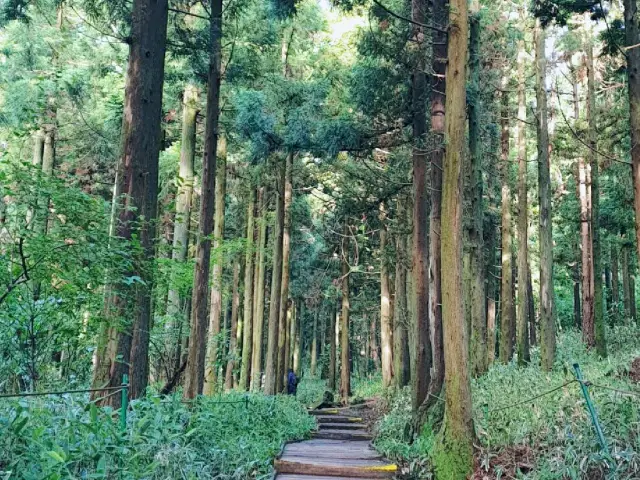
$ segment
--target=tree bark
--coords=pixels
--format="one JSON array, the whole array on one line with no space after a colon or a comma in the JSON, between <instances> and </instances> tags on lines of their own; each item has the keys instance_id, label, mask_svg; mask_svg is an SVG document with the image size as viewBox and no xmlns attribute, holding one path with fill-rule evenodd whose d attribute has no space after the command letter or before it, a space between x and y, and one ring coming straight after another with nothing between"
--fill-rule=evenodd
<instances>
[{"instance_id":1,"label":"tree bark","mask_svg":"<svg viewBox=\"0 0 640 480\"><path fill-rule=\"evenodd\" d=\"M411 380L410 375L410 363L408 339L408 323L407 300L407 272L406 268L407 260L407 235L403 232L399 232L396 236L396 258L395 281L395 303L393 325L393 348L394 382L396 387L401 388L409 384ZM400 220L405 217L404 207L402 199L398 199L397 206L397 216Z\"/></svg>"},{"instance_id":2,"label":"tree bark","mask_svg":"<svg viewBox=\"0 0 640 480\"><path fill-rule=\"evenodd\" d=\"M445 137L447 146L443 174L442 209L442 302L445 367L445 414L434 462L436 475L455 480L463 480L471 473L473 465L473 444L475 437L473 422L469 362L469 338L464 316L462 301L462 205L461 197L462 159L464 152L466 109L466 73L468 26L468 8L466 0L450 0L446 99Z\"/></svg>"},{"instance_id":3,"label":"tree bark","mask_svg":"<svg viewBox=\"0 0 640 480\"><path fill-rule=\"evenodd\" d=\"M287 332L286 323L288 308L289 285L290 279L291 221L292 185L293 153L289 153L286 158L285 163L284 194L284 221L282 247L282 272L279 319L278 366L278 372L276 388L278 392L283 391L283 387L287 373L285 368L286 358L286 340Z\"/></svg>"},{"instance_id":4,"label":"tree bark","mask_svg":"<svg viewBox=\"0 0 640 480\"><path fill-rule=\"evenodd\" d=\"M260 390L262 381L263 347L264 311L265 287L265 264L267 232L265 190L263 186L258 192L257 218L258 242L256 255L257 259L254 272L254 308L253 315L254 323L251 374L251 383L250 387L252 391L256 391Z\"/></svg>"},{"instance_id":5,"label":"tree bark","mask_svg":"<svg viewBox=\"0 0 640 480\"><path fill-rule=\"evenodd\" d=\"M432 55L431 64L434 74L431 78L430 101L430 120L433 143L430 159L431 202L429 227L428 270L428 320L430 328L432 363L432 370L429 387L430 396L425 399L430 404L440 393L443 386L445 369L442 324L441 254L441 225L443 161L445 153L444 133L445 129L445 97L446 79L445 74L447 59L447 41L448 9L446 0L431 0L433 23L440 26L442 30L432 31ZM414 297L408 291L410 299Z\"/></svg>"},{"instance_id":6,"label":"tree bark","mask_svg":"<svg viewBox=\"0 0 640 480\"><path fill-rule=\"evenodd\" d=\"M593 49L593 44L590 37L586 39L585 51L586 55L587 79L587 103L588 139L590 147L588 153L591 170L591 216L593 271L593 304L594 336L595 346L598 354L603 357L607 355L604 318L604 308L600 237L599 216L599 169L597 152L597 129L595 95L595 79ZM591 18L587 16L584 23L589 22ZM591 36L591 31L586 33Z\"/></svg>"},{"instance_id":7,"label":"tree bark","mask_svg":"<svg viewBox=\"0 0 640 480\"><path fill-rule=\"evenodd\" d=\"M214 195L215 191L218 136L221 71L222 9L222 0L212 0L210 29L211 39L211 50L209 67L205 135L205 150L202 177L202 198L200 208L200 227L196 258L196 264L194 276L194 291L192 305L192 320L187 369L185 376L184 397L191 400L203 391L207 334L210 259L211 255L211 236L213 229L213 218L215 211Z\"/></svg>"},{"instance_id":8,"label":"tree bark","mask_svg":"<svg viewBox=\"0 0 640 480\"><path fill-rule=\"evenodd\" d=\"M380 323L382 379L384 388L388 388L393 380L393 376L392 361L393 363L391 312L390 283L388 264L386 257L387 239L388 235L386 223L386 213L384 204L382 202L379 207L379 216L381 224L379 236L380 242Z\"/></svg>"},{"instance_id":9,"label":"tree bark","mask_svg":"<svg viewBox=\"0 0 640 480\"><path fill-rule=\"evenodd\" d=\"M198 89L190 83L185 89L183 99L183 114L180 161L178 176L178 189L176 201L176 210L174 222L172 257L174 263L183 264L187 261L189 241L189 231L191 220L191 209L193 198L195 153L196 145L196 129L198 110ZM187 319L184 314L187 300L175 286L176 280L172 274L168 296L167 314L169 318L165 330L169 336L166 346L169 356L169 364L174 371L180 368L179 352L182 339L175 337L177 330L181 330Z\"/></svg>"},{"instance_id":10,"label":"tree bark","mask_svg":"<svg viewBox=\"0 0 640 480\"><path fill-rule=\"evenodd\" d=\"M612 304L611 308L613 320L611 321L613 322L617 319L619 312L620 295L619 290L620 290L619 283L618 254L618 250L616 244L612 242L611 246L610 255L611 272L612 284Z\"/></svg>"},{"instance_id":11,"label":"tree bark","mask_svg":"<svg viewBox=\"0 0 640 480\"><path fill-rule=\"evenodd\" d=\"M218 376L220 369L221 355L220 349L223 344L220 337L221 329L221 317L223 313L223 278L224 256L223 252L225 220L226 174L226 139L224 135L220 135L218 141L215 191L215 211L213 237L213 263L211 283L211 309L209 321L209 331L207 349L204 391L204 395L212 395L218 387Z\"/></svg>"},{"instance_id":12,"label":"tree bark","mask_svg":"<svg viewBox=\"0 0 640 480\"><path fill-rule=\"evenodd\" d=\"M413 117L413 149L412 153L414 201L413 220L413 281L415 293L415 318L414 333L415 349L412 406L415 413L427 397L431 376L431 352L429 316L429 243L427 224L429 213L429 204L426 180L427 167L426 148L426 101L427 95L426 74L426 61L424 37L424 29L416 24L425 24L426 0L411 0L411 15L414 22L412 29L413 40L416 44L417 57L414 64L412 101Z\"/></svg>"},{"instance_id":13,"label":"tree bark","mask_svg":"<svg viewBox=\"0 0 640 480\"><path fill-rule=\"evenodd\" d=\"M370 330L369 339L370 353L369 357L373 363L374 368L376 372L380 372L381 368L381 353L378 346L377 337L378 328L377 327L377 317L374 313L372 316L371 314ZM367 360L366 366L368 374L369 369L369 365ZM363 320L367 319L366 313Z\"/></svg>"},{"instance_id":14,"label":"tree bark","mask_svg":"<svg viewBox=\"0 0 640 480\"><path fill-rule=\"evenodd\" d=\"M510 147L509 103L508 92L508 81L505 75L503 79L501 125L501 175L502 179L501 198L501 293L500 335L499 356L501 363L508 363L513 355L513 340L515 328L515 309L513 304L514 290L511 273L513 264L512 249L512 226L511 207L512 203L511 182L511 171L509 155Z\"/></svg>"},{"instance_id":15,"label":"tree bark","mask_svg":"<svg viewBox=\"0 0 640 480\"><path fill-rule=\"evenodd\" d=\"M344 234L342 242L342 265L341 269L342 273L341 286L341 335L340 339L341 355L340 395L342 404L347 405L351 393L350 372L350 356L349 333L350 295L350 284L349 286L350 269L348 261L349 257L349 230L347 220L345 220L344 229Z\"/></svg>"},{"instance_id":16,"label":"tree bark","mask_svg":"<svg viewBox=\"0 0 640 480\"><path fill-rule=\"evenodd\" d=\"M526 54L524 40L520 40L518 47L518 113L517 136L518 174L518 244L517 267L518 274L517 303L517 342L518 364L522 366L530 362L528 316L529 311L528 284L528 198L527 171L526 136L526 120L527 116L525 84L526 80L525 69L525 58Z\"/></svg>"},{"instance_id":17,"label":"tree bark","mask_svg":"<svg viewBox=\"0 0 640 480\"><path fill-rule=\"evenodd\" d=\"M245 391L249 389L251 372L253 325L254 324L253 313L254 256L255 212L255 200L256 196L255 189L251 188L247 210L247 225L245 259L244 286L243 318L242 341L242 355L239 385L240 389Z\"/></svg>"},{"instance_id":18,"label":"tree bark","mask_svg":"<svg viewBox=\"0 0 640 480\"><path fill-rule=\"evenodd\" d=\"M295 329L295 335L293 336L295 344L293 355L293 370L297 377L299 377L301 372L301 352L303 332L302 329L302 320L303 304L302 300L298 300L298 303L296 308L295 323L294 321Z\"/></svg>"},{"instance_id":19,"label":"tree bark","mask_svg":"<svg viewBox=\"0 0 640 480\"><path fill-rule=\"evenodd\" d=\"M279 343L279 320L283 265L283 255L284 205L284 190L286 174L286 169L284 163L280 168L277 190L276 203L275 228L273 251L273 266L271 280L270 308L268 322L268 336L265 375L264 393L268 395L274 395L278 393L277 386L278 367L279 353L278 349Z\"/></svg>"},{"instance_id":20,"label":"tree bark","mask_svg":"<svg viewBox=\"0 0 640 480\"><path fill-rule=\"evenodd\" d=\"M581 156L578 160L579 182L580 216L580 227L582 267L581 269L582 303L582 325L581 325L583 340L588 347L595 347L594 300L594 280L592 248L591 226L590 183L589 166Z\"/></svg>"},{"instance_id":21,"label":"tree bark","mask_svg":"<svg viewBox=\"0 0 640 480\"><path fill-rule=\"evenodd\" d=\"M318 324L319 308L316 308L316 310L313 314L312 338L311 342L310 363L310 374L314 379L316 375L318 355Z\"/></svg>"},{"instance_id":22,"label":"tree bark","mask_svg":"<svg viewBox=\"0 0 640 480\"><path fill-rule=\"evenodd\" d=\"M329 391L334 392L336 388L336 378L337 356L337 337L338 315L338 310L334 307L331 317L331 332L329 340L330 342L330 350L329 359L328 378L327 387Z\"/></svg>"},{"instance_id":23,"label":"tree bark","mask_svg":"<svg viewBox=\"0 0 640 480\"><path fill-rule=\"evenodd\" d=\"M551 191L548 126L547 121L546 80L545 34L538 21L534 32L536 59L536 97L537 105L536 118L538 142L538 182L540 211L539 226L540 250L540 307L541 363L544 370L550 370L554 364L556 346L555 321L555 305L553 281L553 252Z\"/></svg>"},{"instance_id":24,"label":"tree bark","mask_svg":"<svg viewBox=\"0 0 640 480\"><path fill-rule=\"evenodd\" d=\"M471 316L470 358L471 362L471 371L474 376L479 376L487 370L487 334L485 277L484 260L484 236L483 227L484 221L483 200L482 151L480 141L480 103L479 99L480 67L480 20L478 11L473 11L470 19L469 62L471 87L476 91L473 98L469 103L469 121L470 181L471 219L469 223L468 236L469 240L468 261L470 278L469 309Z\"/></svg>"},{"instance_id":25,"label":"tree bark","mask_svg":"<svg viewBox=\"0 0 640 480\"><path fill-rule=\"evenodd\" d=\"M528 308L529 334L529 340L530 346L536 346L538 342L537 339L536 320L534 299L533 292L533 284L531 276L531 270L530 265L527 266L528 274L527 272Z\"/></svg>"},{"instance_id":26,"label":"tree bark","mask_svg":"<svg viewBox=\"0 0 640 480\"><path fill-rule=\"evenodd\" d=\"M239 256L234 262L232 300L229 344L229 348L227 356L228 358L225 375L225 391L230 391L233 387L234 372L236 364L237 348L238 337L237 336L240 301L240 271L241 269Z\"/></svg>"},{"instance_id":27,"label":"tree bark","mask_svg":"<svg viewBox=\"0 0 640 480\"><path fill-rule=\"evenodd\" d=\"M634 191L634 199L636 242L636 246L640 259L640 48L627 48L625 52L627 64L626 70L627 74L629 107L629 119L631 148L632 176ZM640 43L640 26L638 22L637 3L633 0L624 0L624 21L625 43L627 47L634 47Z\"/></svg>"},{"instance_id":28,"label":"tree bark","mask_svg":"<svg viewBox=\"0 0 640 480\"><path fill-rule=\"evenodd\" d=\"M631 282L630 273L629 254L630 246L626 243L622 248L622 273L623 295L624 312L626 320L632 318L631 313Z\"/></svg>"},{"instance_id":29,"label":"tree bark","mask_svg":"<svg viewBox=\"0 0 640 480\"><path fill-rule=\"evenodd\" d=\"M124 374L130 374L130 396L136 398L143 394L147 386L149 367L148 355L151 308L152 271L144 261L154 257L153 241L155 230L153 226L157 215L158 168L162 106L162 92L168 9L167 0L134 0L131 15L130 47L125 96L123 127L123 154L120 162L123 175L120 190L124 196L117 229L117 236L126 240L138 238L142 247L140 253L134 256L132 269L125 274L129 278L139 277L143 282L121 283L118 288L116 304L116 317L129 320L117 329L114 355L110 358L108 387L120 386ZM116 408L120 406L120 395L114 395L101 402Z\"/></svg>"}]
</instances>

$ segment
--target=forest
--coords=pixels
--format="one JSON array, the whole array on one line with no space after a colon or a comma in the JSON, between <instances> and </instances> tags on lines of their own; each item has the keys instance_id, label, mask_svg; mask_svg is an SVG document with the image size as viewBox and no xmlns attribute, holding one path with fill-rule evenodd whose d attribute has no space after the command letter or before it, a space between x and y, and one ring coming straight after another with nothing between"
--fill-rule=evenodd
<instances>
[{"instance_id":1,"label":"forest","mask_svg":"<svg viewBox=\"0 0 640 480\"><path fill-rule=\"evenodd\" d=\"M640 319L636 301L640 237L640 17L636 0L0 0L0 479L251 479L308 480L334 478L596 480L640 479ZM371 441L365 457L389 459L397 470L324 470L323 475L286 469L287 448L324 448L336 439ZM356 459L355 442L341 447Z\"/></svg>"}]
</instances>

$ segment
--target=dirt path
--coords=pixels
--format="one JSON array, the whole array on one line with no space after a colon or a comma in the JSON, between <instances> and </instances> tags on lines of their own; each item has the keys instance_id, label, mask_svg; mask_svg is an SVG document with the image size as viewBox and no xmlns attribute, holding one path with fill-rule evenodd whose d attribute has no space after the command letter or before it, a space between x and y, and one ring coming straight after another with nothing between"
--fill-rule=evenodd
<instances>
[{"instance_id":1,"label":"dirt path","mask_svg":"<svg viewBox=\"0 0 640 480\"><path fill-rule=\"evenodd\" d=\"M319 428L311 440L287 444L281 456L274 462L277 473L276 480L327 480L356 479L367 480L385 478L393 478L397 470L397 466L386 461L370 445L371 437L367 430L362 418L356 416L348 409L322 409L309 412L317 417Z\"/></svg>"}]
</instances>

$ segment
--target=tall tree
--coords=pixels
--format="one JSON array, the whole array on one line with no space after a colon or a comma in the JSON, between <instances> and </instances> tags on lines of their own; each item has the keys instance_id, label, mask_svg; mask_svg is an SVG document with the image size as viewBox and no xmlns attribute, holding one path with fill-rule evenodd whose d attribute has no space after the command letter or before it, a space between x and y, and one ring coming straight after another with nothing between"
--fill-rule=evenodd
<instances>
[{"instance_id":1,"label":"tall tree","mask_svg":"<svg viewBox=\"0 0 640 480\"><path fill-rule=\"evenodd\" d=\"M442 302L445 367L445 414L434 463L436 473L439 477L457 480L466 479L473 467L473 444L475 436L473 424L469 362L469 338L462 305L462 205L461 197L462 177L462 158L464 154L466 107L466 68L468 45L468 6L466 0L450 0L449 29L446 98L445 138L447 146L443 174L442 213Z\"/></svg>"},{"instance_id":2,"label":"tall tree","mask_svg":"<svg viewBox=\"0 0 640 480\"><path fill-rule=\"evenodd\" d=\"M226 139L224 135L219 135L217 150L216 178L215 185L215 208L213 238L213 264L211 282L211 308L209 320L209 332L208 336L204 386L203 393L207 395L212 395L218 386L218 375L220 368L219 362L221 341L220 337L221 331L221 318L223 314L223 278L224 256L223 250L225 222L225 204L227 175L226 156Z\"/></svg>"},{"instance_id":3,"label":"tall tree","mask_svg":"<svg viewBox=\"0 0 640 480\"><path fill-rule=\"evenodd\" d=\"M130 393L133 398L142 395L147 385L149 368L148 355L151 314L151 290L153 283L151 271L145 260L154 257L153 242L155 231L154 224L157 213L158 164L160 145L160 131L168 7L167 0L134 0L132 8L129 56L125 94L123 126L123 148L121 160L122 181L120 190L124 196L120 211L117 232L118 237L129 240L139 238L141 249L135 253L132 268L126 275L130 278L140 278L142 282L120 283L116 303L116 315L120 321L126 319L117 331L114 356L108 359L108 387L120 385L124 374L129 374L131 384ZM121 396L110 396L103 402L119 407Z\"/></svg>"},{"instance_id":4,"label":"tall tree","mask_svg":"<svg viewBox=\"0 0 640 480\"><path fill-rule=\"evenodd\" d=\"M425 0L411 0L412 36L416 46L416 57L414 61L412 93L413 127L413 149L412 153L414 201L413 222L413 280L415 309L414 338L416 344L413 365L413 396L412 401L414 412L418 409L427 397L430 381L431 351L428 300L429 251L427 223L429 212L428 192L426 183L427 163L425 144L426 128L426 99L427 95L425 42L423 25L425 21L427 6Z\"/></svg>"},{"instance_id":5,"label":"tall tree","mask_svg":"<svg viewBox=\"0 0 640 480\"><path fill-rule=\"evenodd\" d=\"M349 254L350 233L349 228L348 221L345 219L342 241L341 254L341 270L342 274L341 281L341 331L340 335L341 361L340 386L340 397L343 405L347 405L351 394L350 361L349 325L350 315L350 277Z\"/></svg>"},{"instance_id":6,"label":"tall tree","mask_svg":"<svg viewBox=\"0 0 640 480\"><path fill-rule=\"evenodd\" d=\"M286 167L284 163L278 168L277 188L276 193L275 229L273 247L273 264L271 282L271 288L268 323L268 335L265 374L264 394L275 395L277 391L278 362L279 356L278 346L279 342L279 322L281 291L282 280L284 215L284 193L286 173Z\"/></svg>"},{"instance_id":7,"label":"tall tree","mask_svg":"<svg viewBox=\"0 0 640 480\"><path fill-rule=\"evenodd\" d=\"M388 235L386 223L386 213L384 204L381 203L379 209L379 216L381 223L379 236L380 240L380 315L381 360L383 385L387 389L391 384L393 378L392 361L393 363L391 312L390 283L390 279L388 265L386 257L387 239Z\"/></svg>"},{"instance_id":8,"label":"tall tree","mask_svg":"<svg viewBox=\"0 0 640 480\"><path fill-rule=\"evenodd\" d=\"M523 38L518 43L518 113L517 136L518 180L518 218L517 222L518 238L517 270L518 272L516 336L517 340L518 365L523 365L530 362L528 316L529 312L528 283L528 196L527 173L526 130L527 109L526 104L526 76L525 72L526 54ZM524 12L522 12L520 20L524 21Z\"/></svg>"},{"instance_id":9,"label":"tall tree","mask_svg":"<svg viewBox=\"0 0 640 480\"><path fill-rule=\"evenodd\" d=\"M238 339L237 333L238 329L238 322L240 303L240 276L241 264L240 259L238 256L234 262L232 285L232 294L231 319L229 333L229 348L227 356L228 357L225 373L225 380L224 385L225 391L231 390L234 385L234 371L236 366L236 362Z\"/></svg>"},{"instance_id":10,"label":"tall tree","mask_svg":"<svg viewBox=\"0 0 640 480\"><path fill-rule=\"evenodd\" d=\"M538 20L534 32L535 42L536 76L536 121L538 141L538 182L540 213L539 226L540 248L540 305L541 361L543 369L548 370L552 368L555 357L556 344L555 323L555 305L553 281L553 253L550 170L548 125L547 116L546 71L545 42L545 33Z\"/></svg>"},{"instance_id":11,"label":"tall tree","mask_svg":"<svg viewBox=\"0 0 640 480\"><path fill-rule=\"evenodd\" d=\"M208 312L209 280L211 253L211 236L213 229L213 219L215 207L215 189L219 117L220 111L221 58L222 52L222 0L212 0L210 7L210 50L206 114L205 139L202 178L202 199L200 207L200 226L196 254L196 264L194 275L191 330L184 393L185 398L192 399L203 392L205 361L207 342Z\"/></svg>"},{"instance_id":12,"label":"tall tree","mask_svg":"<svg viewBox=\"0 0 640 480\"><path fill-rule=\"evenodd\" d=\"M253 313L254 326L253 339L251 373L251 391L258 391L261 387L263 356L264 303L265 299L265 264L267 232L265 193L265 188L263 187L258 190L257 214L258 239L255 268L254 273L254 289L253 296L254 300Z\"/></svg>"},{"instance_id":13,"label":"tall tree","mask_svg":"<svg viewBox=\"0 0 640 480\"><path fill-rule=\"evenodd\" d=\"M250 385L251 365L253 351L252 347L254 322L253 313L253 294L254 272L254 261L255 257L254 246L255 224L255 206L256 190L252 187L249 194L249 200L247 210L247 225L245 257L244 290L242 341L242 358L239 385L242 390L248 390Z\"/></svg>"},{"instance_id":14,"label":"tall tree","mask_svg":"<svg viewBox=\"0 0 640 480\"><path fill-rule=\"evenodd\" d=\"M327 387L329 391L334 392L336 388L337 353L337 332L339 316L337 308L334 306L331 313L330 326L331 324L329 337L330 347L329 359L328 378ZM301 325L302 323L302 316L301 318Z\"/></svg>"},{"instance_id":15,"label":"tall tree","mask_svg":"<svg viewBox=\"0 0 640 480\"><path fill-rule=\"evenodd\" d=\"M409 384L410 380L410 363L408 333L409 315L407 307L407 235L402 229L396 235L396 258L395 281L395 303L393 325L393 352L394 382L397 387L401 388ZM398 219L402 219L406 217L403 199L398 199L396 212Z\"/></svg>"},{"instance_id":16,"label":"tall tree","mask_svg":"<svg viewBox=\"0 0 640 480\"><path fill-rule=\"evenodd\" d=\"M501 315L499 355L501 363L507 363L511 360L513 353L513 341L516 320L513 300L514 296L514 290L511 272L513 264L512 249L512 225L511 208L512 202L510 161L509 156L510 142L508 81L505 75L502 82L501 139L501 176L502 180L501 195L501 280Z\"/></svg>"}]
</instances>

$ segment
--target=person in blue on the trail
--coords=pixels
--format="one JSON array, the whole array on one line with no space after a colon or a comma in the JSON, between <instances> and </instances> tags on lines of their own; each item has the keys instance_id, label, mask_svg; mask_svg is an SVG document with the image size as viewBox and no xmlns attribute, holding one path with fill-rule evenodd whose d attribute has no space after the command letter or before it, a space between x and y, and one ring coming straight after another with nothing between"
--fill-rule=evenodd
<instances>
[{"instance_id":1,"label":"person in blue on the trail","mask_svg":"<svg viewBox=\"0 0 640 480\"><path fill-rule=\"evenodd\" d=\"M287 393L290 395L296 395L297 391L297 382L298 380L295 374L292 369L289 369L287 379Z\"/></svg>"}]
</instances>

